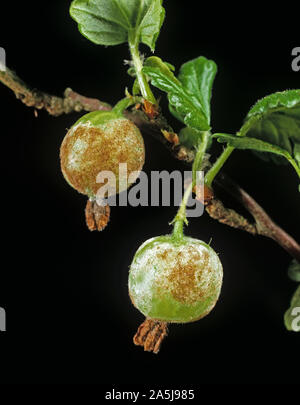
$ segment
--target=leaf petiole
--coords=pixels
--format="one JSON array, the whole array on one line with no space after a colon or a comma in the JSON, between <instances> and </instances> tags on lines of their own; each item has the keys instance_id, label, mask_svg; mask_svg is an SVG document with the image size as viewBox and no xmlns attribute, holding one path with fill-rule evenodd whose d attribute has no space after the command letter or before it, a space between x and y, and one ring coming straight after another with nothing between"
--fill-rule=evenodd
<instances>
[{"instance_id":1,"label":"leaf petiole","mask_svg":"<svg viewBox=\"0 0 300 405\"><path fill-rule=\"evenodd\" d=\"M214 179L221 169L235 148L231 146L227 145L225 149L224 149L222 153L213 165L206 174L205 177L205 185L211 188L212 183Z\"/></svg>"}]
</instances>

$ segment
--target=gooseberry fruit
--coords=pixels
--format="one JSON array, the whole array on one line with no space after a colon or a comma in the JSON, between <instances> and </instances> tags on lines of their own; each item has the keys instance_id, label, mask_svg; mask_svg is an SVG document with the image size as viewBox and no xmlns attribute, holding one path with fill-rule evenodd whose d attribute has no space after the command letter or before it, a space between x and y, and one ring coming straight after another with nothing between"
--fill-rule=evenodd
<instances>
[{"instance_id":1,"label":"gooseberry fruit","mask_svg":"<svg viewBox=\"0 0 300 405\"><path fill-rule=\"evenodd\" d=\"M130 268L129 277L129 294L134 305L138 309L148 318L159 321L171 323L184 323L196 321L207 315L214 307L218 299L221 289L223 273L222 266L218 256L212 248L202 241L189 237L183 236L179 239L170 234L149 239L137 250Z\"/></svg>"},{"instance_id":2,"label":"gooseberry fruit","mask_svg":"<svg viewBox=\"0 0 300 405\"><path fill-rule=\"evenodd\" d=\"M87 114L80 118L70 129L63 140L60 151L61 167L63 175L69 184L79 192L88 196L92 199L94 199L98 190L105 183L97 182L97 175L103 171L110 171L115 175L116 181L116 185L115 190L117 193L123 191L129 186L134 183L140 172L143 166L145 158L145 151L143 139L139 130L132 122L123 116L112 111L96 111ZM119 163L127 163L127 182L120 181L119 170Z\"/></svg>"}]
</instances>

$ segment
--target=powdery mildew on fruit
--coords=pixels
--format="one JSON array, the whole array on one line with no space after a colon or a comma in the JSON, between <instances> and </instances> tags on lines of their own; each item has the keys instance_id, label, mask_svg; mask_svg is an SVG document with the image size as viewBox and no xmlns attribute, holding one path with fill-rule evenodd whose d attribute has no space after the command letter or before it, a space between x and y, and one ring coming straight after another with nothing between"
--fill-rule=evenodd
<instances>
[{"instance_id":1,"label":"powdery mildew on fruit","mask_svg":"<svg viewBox=\"0 0 300 405\"><path fill-rule=\"evenodd\" d=\"M165 300L166 295L170 294L178 303L192 307L202 302L208 302L204 312L199 315L198 319L206 315L212 309L216 302L221 288L222 280L222 266L215 252L204 244L190 238L187 244L176 244L168 242L159 241L155 242L155 237L144 243L138 251L132 264L130 271L134 286L130 291L134 304L139 308L150 308L152 301L155 295L155 300ZM147 248L148 243L152 247Z\"/></svg>"},{"instance_id":2,"label":"powdery mildew on fruit","mask_svg":"<svg viewBox=\"0 0 300 405\"><path fill-rule=\"evenodd\" d=\"M71 170L78 170L80 169L80 165L82 161L82 156L85 152L88 147L88 142L85 141L81 139L77 139L73 145L73 147L68 156L67 167Z\"/></svg>"},{"instance_id":3,"label":"powdery mildew on fruit","mask_svg":"<svg viewBox=\"0 0 300 405\"><path fill-rule=\"evenodd\" d=\"M136 179L143 166L145 157L143 139L138 129L131 121L121 118L111 120L98 127L91 126L89 122L83 124L79 124L70 129L63 142L61 148L61 163L62 171L67 181L77 190L82 193L93 197L104 183L96 183L97 175L102 171L111 171L116 177L117 182L116 187L118 192L122 191L126 188L123 184L119 184L119 163L127 163L128 176L133 172L138 172L131 180L131 185Z\"/></svg>"}]
</instances>

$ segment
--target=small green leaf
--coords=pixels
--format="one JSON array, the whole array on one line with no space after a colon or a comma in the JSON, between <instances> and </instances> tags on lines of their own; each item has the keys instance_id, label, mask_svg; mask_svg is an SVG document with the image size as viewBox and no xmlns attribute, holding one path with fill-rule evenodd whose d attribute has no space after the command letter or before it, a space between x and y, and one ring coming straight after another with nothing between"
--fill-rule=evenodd
<instances>
[{"instance_id":1,"label":"small green leaf","mask_svg":"<svg viewBox=\"0 0 300 405\"><path fill-rule=\"evenodd\" d=\"M260 152L265 152L270 153L281 156L288 160L295 170L300 178L300 168L290 154L285 150L277 146L267 142L265 142L259 139L239 136L232 136L234 135L215 133L217 134L213 134L213 137L217 138L219 142L225 142L229 145L234 147L238 149L247 149L254 150Z\"/></svg>"},{"instance_id":2,"label":"small green leaf","mask_svg":"<svg viewBox=\"0 0 300 405\"><path fill-rule=\"evenodd\" d=\"M287 329L287 330L292 331L299 332L300 330L300 284L297 289L292 298L291 302L290 307L286 312L284 316L284 322Z\"/></svg>"},{"instance_id":3,"label":"small green leaf","mask_svg":"<svg viewBox=\"0 0 300 405\"><path fill-rule=\"evenodd\" d=\"M148 70L144 68L147 67L159 69L161 74L166 76L170 81L173 81L180 86L180 83L176 78L173 72L175 71L175 67L166 62L162 61L162 59L158 57L154 56L150 56L152 57L147 58L144 64L144 67L143 71L145 72ZM169 108L172 114L180 121L184 123L184 118L182 115L178 114L174 106L174 109L170 103L169 104ZM157 87L163 90L159 85Z\"/></svg>"},{"instance_id":4,"label":"small green leaf","mask_svg":"<svg viewBox=\"0 0 300 405\"><path fill-rule=\"evenodd\" d=\"M135 78L136 76L136 71L134 67L132 66L130 67L129 67L127 71L128 75Z\"/></svg>"},{"instance_id":5,"label":"small green leaf","mask_svg":"<svg viewBox=\"0 0 300 405\"><path fill-rule=\"evenodd\" d=\"M157 68L159 69L161 73L168 77L170 80L174 80L178 82L179 83L177 79L175 77L172 71L176 70L175 69L174 66L166 62L162 61L162 59L156 56L152 56L148 58L147 58L144 63L144 67Z\"/></svg>"},{"instance_id":6,"label":"small green leaf","mask_svg":"<svg viewBox=\"0 0 300 405\"><path fill-rule=\"evenodd\" d=\"M151 80L152 84L161 90L165 91L168 95L170 111L175 115L175 117L188 126L201 131L206 131L210 129L210 103L212 83L216 72L216 65L202 56L183 65L180 71L178 80L175 76L167 64L163 62L160 58L152 57L147 60L147 65L142 69Z\"/></svg>"},{"instance_id":7,"label":"small green leaf","mask_svg":"<svg viewBox=\"0 0 300 405\"><path fill-rule=\"evenodd\" d=\"M300 143L300 90L289 90L287 91L274 93L258 101L249 112L241 129L238 135L251 137L259 139L280 147L296 158L293 144ZM264 159L270 159L274 162L280 164L284 163L284 160L278 156L270 155L269 157L263 156Z\"/></svg>"},{"instance_id":8,"label":"small green leaf","mask_svg":"<svg viewBox=\"0 0 300 405\"><path fill-rule=\"evenodd\" d=\"M295 259L293 259L288 269L288 274L289 278L293 280L293 281L300 282L300 263Z\"/></svg>"},{"instance_id":9,"label":"small green leaf","mask_svg":"<svg viewBox=\"0 0 300 405\"><path fill-rule=\"evenodd\" d=\"M153 52L155 49L155 44L157 39L165 17L165 10L162 6L162 0L139 0L140 4L141 4L140 9L141 7L144 11L146 8L146 12L140 24L139 24L137 32L140 31L141 42L149 46L149 47Z\"/></svg>"},{"instance_id":10,"label":"small green leaf","mask_svg":"<svg viewBox=\"0 0 300 405\"><path fill-rule=\"evenodd\" d=\"M150 47L153 52L165 15L165 11L162 5L162 0L73 0L70 7L70 15L78 24L79 31L87 38L94 43L102 45L117 45L128 41L129 34L136 43L142 42Z\"/></svg>"},{"instance_id":11,"label":"small green leaf","mask_svg":"<svg viewBox=\"0 0 300 405\"><path fill-rule=\"evenodd\" d=\"M180 130L179 135L180 143L190 149L195 148L198 146L199 142L202 138L202 136L203 132L202 132L190 127L185 127ZM212 143L212 139L210 136L208 139L208 144L206 149L207 151L210 147Z\"/></svg>"},{"instance_id":12,"label":"small green leaf","mask_svg":"<svg viewBox=\"0 0 300 405\"><path fill-rule=\"evenodd\" d=\"M209 60L202 56L199 57L184 64L182 66L178 77L181 82L183 86L189 93L194 95L199 103L199 107L203 110L207 118L208 123L210 123L210 105L212 89L213 84L215 76L217 72L217 67L214 61Z\"/></svg>"},{"instance_id":13,"label":"small green leaf","mask_svg":"<svg viewBox=\"0 0 300 405\"><path fill-rule=\"evenodd\" d=\"M144 67L143 71L150 77L152 84L161 90L165 91L168 95L169 104L176 110L177 115L183 123L196 129L203 130L208 130L210 129L203 111L198 108L195 98L186 92L179 81L175 77L169 69L168 73L162 71L156 67Z\"/></svg>"}]
</instances>

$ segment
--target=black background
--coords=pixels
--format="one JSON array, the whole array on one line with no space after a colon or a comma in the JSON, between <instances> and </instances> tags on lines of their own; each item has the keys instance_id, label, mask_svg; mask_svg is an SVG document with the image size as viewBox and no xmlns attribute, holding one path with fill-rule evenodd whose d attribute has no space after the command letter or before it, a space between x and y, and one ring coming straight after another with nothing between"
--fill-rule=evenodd
<instances>
[{"instance_id":1,"label":"black background","mask_svg":"<svg viewBox=\"0 0 300 405\"><path fill-rule=\"evenodd\" d=\"M299 359L299 336L284 329L283 316L295 287L285 274L291 257L271 240L233 230L210 219L207 215L191 220L186 234L208 241L212 237L212 246L220 255L224 269L224 283L220 300L212 313L200 322L172 327L159 355L147 354L132 344L132 337L144 317L131 305L127 292L128 268L135 251L145 239L171 231L168 223L175 214L175 208L113 208L109 226L103 233L90 233L86 228L83 215L86 199L68 186L61 174L59 164L59 147L66 131L78 117L76 113L55 118L41 110L36 119L33 111L16 99L10 90L0 85L2 187L0 305L7 311L7 333L0 333L2 381L30 383L143 383L147 388L156 383L182 385L209 383L297 383L299 379L294 370ZM216 3L167 0L165 4L167 15L157 46L156 54L178 67L187 60L203 55L216 61L219 71L215 81L212 104L212 123L214 131L234 133L239 127L250 106L259 98L272 92L289 88L299 88L300 74L291 70L291 49L300 45L299 24L295 10L278 8L264 10L252 2L232 7L228 4L223 8ZM67 86L83 94L114 103L123 96L124 88L132 82L122 61L128 58L126 45L108 48L96 46L81 36L68 14L69 0L47 2L5 2L1 7L0 44L7 51L7 64L32 86L59 96ZM266 164L247 152L235 152L226 164L226 171L254 196L280 225L299 240L299 198L296 175L291 167ZM174 160L160 144L146 137L147 160L144 171L184 169L184 165ZM175 121L169 118L175 129L180 129Z\"/></svg>"}]
</instances>

